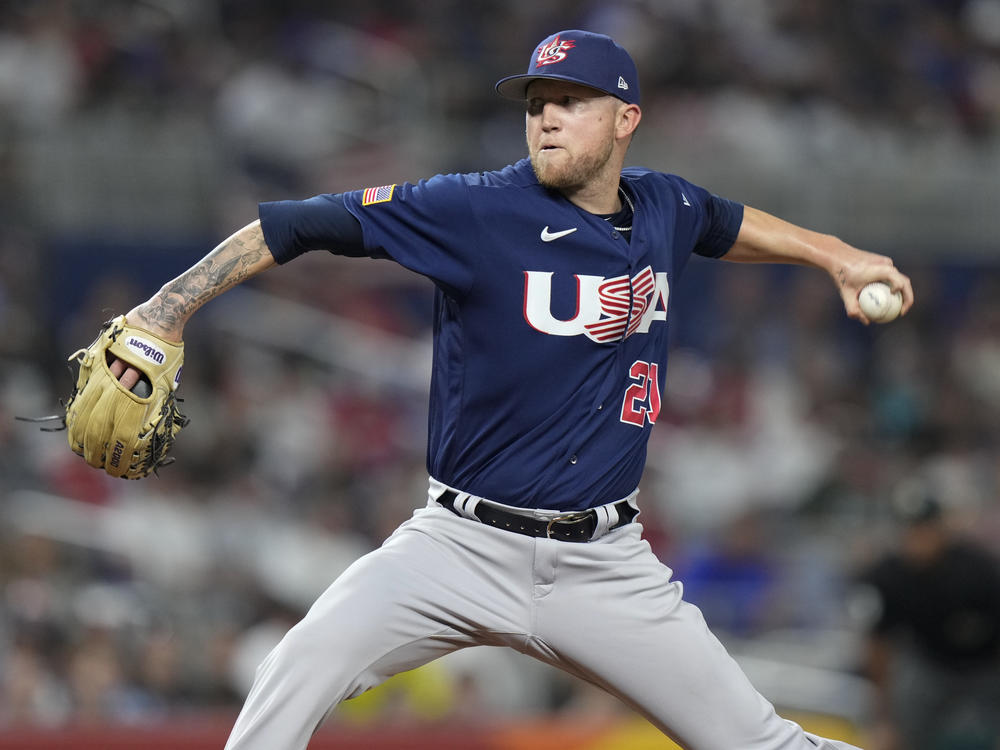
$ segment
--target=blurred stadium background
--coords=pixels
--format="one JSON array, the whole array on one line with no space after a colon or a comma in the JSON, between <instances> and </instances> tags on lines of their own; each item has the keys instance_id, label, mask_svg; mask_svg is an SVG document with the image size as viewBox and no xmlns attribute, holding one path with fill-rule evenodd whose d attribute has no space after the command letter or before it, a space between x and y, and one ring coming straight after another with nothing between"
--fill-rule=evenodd
<instances>
[{"instance_id":1,"label":"blurred stadium background","mask_svg":"<svg viewBox=\"0 0 1000 750\"><path fill-rule=\"evenodd\" d=\"M609 32L634 53L642 75L645 115L630 161L681 174L721 194L891 256L913 278L919 304L905 321L868 329L845 318L830 282L815 272L694 262L677 290L669 384L641 498L647 536L767 697L811 727L856 742L866 737L872 692L859 667L865 611L852 605L850 578L894 539L887 495L902 478L917 474L934 485L955 524L997 552L1000 538L1000 2L996 0L368 0L364 2L197 0L8 0L0 5L0 537L0 748L220 747L259 659L342 568L383 539L422 499L431 286L389 264L308 256L210 304L189 327L183 393L192 422L176 448L178 463L147 482L110 481L67 452L62 435L42 433L12 417L52 413L71 387L64 357L91 340L100 322L146 297L256 215L256 203L503 165L523 155L523 113L491 91L497 77L524 69L532 45L555 29L577 27ZM671 745L610 699L510 653L476 648L407 675L338 709L316 747L653 748Z\"/></svg>"}]
</instances>

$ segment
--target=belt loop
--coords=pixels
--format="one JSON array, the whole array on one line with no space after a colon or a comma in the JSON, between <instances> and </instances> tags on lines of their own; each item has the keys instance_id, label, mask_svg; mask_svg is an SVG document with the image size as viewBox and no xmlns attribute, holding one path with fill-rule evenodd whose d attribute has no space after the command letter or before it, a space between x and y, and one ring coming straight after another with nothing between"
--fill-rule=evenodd
<instances>
[{"instance_id":1,"label":"belt loop","mask_svg":"<svg viewBox=\"0 0 1000 750\"><path fill-rule=\"evenodd\" d=\"M435 495L436 487L432 487L431 494L434 503L440 503L456 514L467 519L479 522L481 519L474 513L481 499L464 492L457 491L437 483L443 489Z\"/></svg>"},{"instance_id":2,"label":"belt loop","mask_svg":"<svg viewBox=\"0 0 1000 750\"><path fill-rule=\"evenodd\" d=\"M607 533L619 520L619 515L616 507L612 504L598 507L594 509L597 517L597 521L595 529L590 539L596 539Z\"/></svg>"},{"instance_id":3,"label":"belt loop","mask_svg":"<svg viewBox=\"0 0 1000 750\"><path fill-rule=\"evenodd\" d=\"M457 492L454 506L456 511L465 518L476 521L480 520L475 514L475 510L479 503L480 498L463 492Z\"/></svg>"}]
</instances>

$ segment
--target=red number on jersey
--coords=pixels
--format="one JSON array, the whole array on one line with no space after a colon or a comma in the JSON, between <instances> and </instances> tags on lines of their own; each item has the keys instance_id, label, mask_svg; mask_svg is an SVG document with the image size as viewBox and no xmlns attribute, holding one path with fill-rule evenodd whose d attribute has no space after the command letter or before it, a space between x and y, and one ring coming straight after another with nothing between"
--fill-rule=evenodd
<instances>
[{"instance_id":1,"label":"red number on jersey","mask_svg":"<svg viewBox=\"0 0 1000 750\"><path fill-rule=\"evenodd\" d=\"M626 388L624 396L620 418L622 422L642 428L647 420L652 424L656 422L661 406L661 400L658 379L658 364L641 361L636 361L629 370L629 375L634 382Z\"/></svg>"}]
</instances>

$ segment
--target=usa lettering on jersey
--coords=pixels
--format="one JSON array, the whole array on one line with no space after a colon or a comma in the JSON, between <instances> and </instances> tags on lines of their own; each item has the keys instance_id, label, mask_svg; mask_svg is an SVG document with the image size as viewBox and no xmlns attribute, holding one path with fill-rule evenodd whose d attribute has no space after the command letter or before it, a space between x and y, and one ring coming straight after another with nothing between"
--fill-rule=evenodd
<instances>
[{"instance_id":1,"label":"usa lettering on jersey","mask_svg":"<svg viewBox=\"0 0 1000 750\"><path fill-rule=\"evenodd\" d=\"M541 46L535 64L539 66L557 63L565 59L567 55L567 51L575 46L574 40L563 40L557 35L549 44Z\"/></svg>"},{"instance_id":2,"label":"usa lettering on jersey","mask_svg":"<svg viewBox=\"0 0 1000 750\"><path fill-rule=\"evenodd\" d=\"M604 277L576 274L577 302L575 315L568 319L558 319L551 312L552 282L553 273L544 271L525 271L524 316L529 325L543 333L559 336L583 335L600 344L622 340L636 333L647 333L653 321L665 321L669 291L666 272L655 272L648 266L631 278L623 276L608 279Z\"/></svg>"}]
</instances>

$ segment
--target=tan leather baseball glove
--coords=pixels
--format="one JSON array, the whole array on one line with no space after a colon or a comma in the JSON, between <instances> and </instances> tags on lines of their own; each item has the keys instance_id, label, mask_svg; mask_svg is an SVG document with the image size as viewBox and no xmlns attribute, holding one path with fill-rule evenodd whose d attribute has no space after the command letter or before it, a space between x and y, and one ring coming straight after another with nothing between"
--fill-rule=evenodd
<instances>
[{"instance_id":1,"label":"tan leather baseball glove","mask_svg":"<svg viewBox=\"0 0 1000 750\"><path fill-rule=\"evenodd\" d=\"M79 363L79 372L74 390L65 406L65 423L70 448L94 467L103 469L112 476L134 479L142 478L175 459L166 457L179 431L190 421L178 411L176 394L183 362L183 343L168 342L147 331L129 326L123 314L104 324L96 340L87 348L78 350L68 359ZM108 368L116 358L139 371L143 377L132 391L126 390Z\"/></svg>"}]
</instances>

